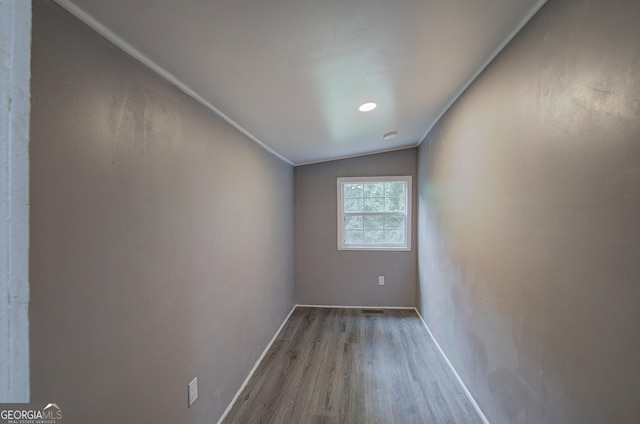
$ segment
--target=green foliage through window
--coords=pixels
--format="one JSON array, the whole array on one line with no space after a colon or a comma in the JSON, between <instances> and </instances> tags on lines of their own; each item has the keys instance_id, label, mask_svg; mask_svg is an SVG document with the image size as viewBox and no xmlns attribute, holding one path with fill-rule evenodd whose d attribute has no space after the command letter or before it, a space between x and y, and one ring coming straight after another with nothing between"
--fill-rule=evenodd
<instances>
[{"instance_id":1,"label":"green foliage through window","mask_svg":"<svg viewBox=\"0 0 640 424\"><path fill-rule=\"evenodd\" d=\"M342 234L342 248L362 248L373 247L408 248L407 220L410 196L410 177L392 177L388 180L376 177L371 177L356 181L352 178L339 179L340 200L339 209L339 214L342 218L340 233Z\"/></svg>"}]
</instances>

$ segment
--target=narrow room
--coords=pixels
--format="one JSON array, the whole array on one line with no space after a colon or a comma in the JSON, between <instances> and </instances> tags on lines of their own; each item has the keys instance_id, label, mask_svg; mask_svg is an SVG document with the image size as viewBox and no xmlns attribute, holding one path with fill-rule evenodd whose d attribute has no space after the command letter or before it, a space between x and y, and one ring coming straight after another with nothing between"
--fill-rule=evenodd
<instances>
[{"instance_id":1,"label":"narrow room","mask_svg":"<svg viewBox=\"0 0 640 424\"><path fill-rule=\"evenodd\" d=\"M51 423L318 424L380 423L385 424L640 424L640 2L636 0L332 0L311 2L303 0L0 0L1 109L0 242L0 423L39 413Z\"/></svg>"}]
</instances>

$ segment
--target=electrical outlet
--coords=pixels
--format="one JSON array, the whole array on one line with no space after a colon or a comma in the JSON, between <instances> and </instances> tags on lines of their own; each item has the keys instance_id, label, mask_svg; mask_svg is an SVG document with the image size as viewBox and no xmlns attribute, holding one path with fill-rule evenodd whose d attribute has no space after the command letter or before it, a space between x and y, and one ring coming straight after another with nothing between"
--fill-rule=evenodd
<instances>
[{"instance_id":1,"label":"electrical outlet","mask_svg":"<svg viewBox=\"0 0 640 424\"><path fill-rule=\"evenodd\" d=\"M197 378L196 376L189 384L188 387L188 406L191 407L197 398L198 397Z\"/></svg>"},{"instance_id":2,"label":"electrical outlet","mask_svg":"<svg viewBox=\"0 0 640 424\"><path fill-rule=\"evenodd\" d=\"M378 280L379 285L384 285L384 283L385 285L384 276L380 276L379 275Z\"/></svg>"}]
</instances>

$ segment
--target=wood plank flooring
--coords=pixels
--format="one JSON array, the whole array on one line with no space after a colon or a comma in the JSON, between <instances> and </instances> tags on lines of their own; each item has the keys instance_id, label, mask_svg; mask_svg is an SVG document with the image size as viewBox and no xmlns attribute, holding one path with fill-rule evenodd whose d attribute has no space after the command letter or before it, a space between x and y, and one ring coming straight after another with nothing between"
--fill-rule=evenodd
<instances>
[{"instance_id":1,"label":"wood plank flooring","mask_svg":"<svg viewBox=\"0 0 640 424\"><path fill-rule=\"evenodd\" d=\"M385 310L381 313L368 313L358 309L299 308L295 310L225 419L223 424L352 424L417 424L422 423L483 424L444 361L414 310Z\"/></svg>"}]
</instances>

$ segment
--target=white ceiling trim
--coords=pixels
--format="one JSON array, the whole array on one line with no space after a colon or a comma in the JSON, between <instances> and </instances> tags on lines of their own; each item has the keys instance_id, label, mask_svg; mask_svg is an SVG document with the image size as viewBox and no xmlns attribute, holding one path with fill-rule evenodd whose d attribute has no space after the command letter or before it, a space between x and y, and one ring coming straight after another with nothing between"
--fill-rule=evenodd
<instances>
[{"instance_id":1,"label":"white ceiling trim","mask_svg":"<svg viewBox=\"0 0 640 424\"><path fill-rule=\"evenodd\" d=\"M72 0L53 0L58 4L114 44L147 67L153 72L173 85L217 115L242 134L279 159L293 166L305 165L393 151L401 150L418 146L424 141L435 126L457 100L528 22L544 5L548 0L539 0L529 12L467 81L451 98L440 111L435 120L433 120L424 134L415 145L400 147L313 161L295 163L276 151L199 95L187 85L113 32L88 13L74 4Z\"/></svg>"},{"instance_id":2,"label":"white ceiling trim","mask_svg":"<svg viewBox=\"0 0 640 424\"><path fill-rule=\"evenodd\" d=\"M265 150L290 165L294 166L297 165L268 146L256 137L199 95L188 86L124 40L83 10L77 6L70 0L54 0L55 2L75 16L87 25L131 56L143 64L155 73L213 112L241 133L260 146Z\"/></svg>"},{"instance_id":3,"label":"white ceiling trim","mask_svg":"<svg viewBox=\"0 0 640 424\"><path fill-rule=\"evenodd\" d=\"M516 27L503 41L497 48L472 76L451 99L441 111L436 118L428 128L423 137L419 141L417 145L418 146L425 140L431 131L449 109L467 89L482 73L488 66L511 41L541 8L548 0L540 0L521 21Z\"/></svg>"}]
</instances>

